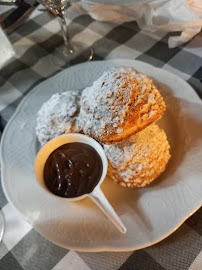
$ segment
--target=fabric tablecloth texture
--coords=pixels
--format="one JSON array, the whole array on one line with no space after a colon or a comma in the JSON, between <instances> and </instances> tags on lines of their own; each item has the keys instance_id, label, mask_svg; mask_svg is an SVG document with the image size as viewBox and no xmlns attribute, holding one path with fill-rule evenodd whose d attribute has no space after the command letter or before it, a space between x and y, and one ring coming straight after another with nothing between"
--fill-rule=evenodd
<instances>
[{"instance_id":1,"label":"fabric tablecloth texture","mask_svg":"<svg viewBox=\"0 0 202 270\"><path fill-rule=\"evenodd\" d=\"M46 240L33 229L16 211L7 200L0 186L0 206L5 217L6 227L3 240L0 244L0 270L61 270L65 269L96 270L132 269L143 270L198 270L202 269L202 207L182 225L182 226L166 239L150 247L132 252L112 252L90 253L70 251L57 246ZM136 59L172 72L188 82L202 99L202 84L200 80L202 73L202 31L186 45L172 49L168 49L168 41L169 33L162 32L148 33L141 31L135 22L128 22L121 24L94 21L90 16L78 14L71 6L67 11L67 22L73 41L83 41L94 50L94 60L112 59L121 58ZM8 37L16 53L14 57L0 72L0 127L2 131L21 101L35 85L60 71L58 67L50 64L50 55L62 41L59 24L56 19L46 11L41 11L39 6L22 26L11 33ZM11 9L2 6L0 10L2 19L8 15Z\"/></svg>"}]
</instances>

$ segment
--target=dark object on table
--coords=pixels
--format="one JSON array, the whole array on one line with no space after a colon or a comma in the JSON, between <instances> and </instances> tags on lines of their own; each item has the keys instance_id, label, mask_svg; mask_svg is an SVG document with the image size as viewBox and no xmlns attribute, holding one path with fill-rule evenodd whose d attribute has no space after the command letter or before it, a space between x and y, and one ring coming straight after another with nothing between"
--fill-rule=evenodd
<instances>
[{"instance_id":1,"label":"dark object on table","mask_svg":"<svg viewBox=\"0 0 202 270\"><path fill-rule=\"evenodd\" d=\"M16 5L17 7L16 9L1 22L1 24L5 32L8 34L10 33L18 27L25 22L25 21L36 7L38 4L39 3L34 0L24 0L26 1L20 0L0 0L0 4L9 5Z\"/></svg>"},{"instance_id":2,"label":"dark object on table","mask_svg":"<svg viewBox=\"0 0 202 270\"><path fill-rule=\"evenodd\" d=\"M1 137L1 133L3 132L3 128L2 119L0 115L0 135Z\"/></svg>"},{"instance_id":3,"label":"dark object on table","mask_svg":"<svg viewBox=\"0 0 202 270\"><path fill-rule=\"evenodd\" d=\"M15 5L16 4L17 5L23 1L19 0L0 0L0 4L7 5Z\"/></svg>"}]
</instances>

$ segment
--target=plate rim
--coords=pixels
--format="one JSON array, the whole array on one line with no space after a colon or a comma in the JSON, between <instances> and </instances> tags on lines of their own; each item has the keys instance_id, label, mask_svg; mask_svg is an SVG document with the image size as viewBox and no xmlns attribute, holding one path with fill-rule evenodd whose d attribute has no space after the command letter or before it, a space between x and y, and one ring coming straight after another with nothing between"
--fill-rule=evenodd
<instances>
[{"instance_id":1,"label":"plate rim","mask_svg":"<svg viewBox=\"0 0 202 270\"><path fill-rule=\"evenodd\" d=\"M21 101L17 107L14 113L7 123L5 128L2 134L0 146L0 150L1 172L1 182L3 191L8 201L20 215L24 219L30 224L29 220L26 219L24 215L14 204L10 198L8 194L4 179L5 177L4 172L5 174L5 164L3 154L3 147L5 138L8 131L9 133L9 128L15 118L18 114L23 105L32 93L37 90L37 88L42 86L49 80L54 79L59 76L67 70L76 68L79 65L84 65L87 63L82 63L70 67L57 73L57 74L50 77L44 80L33 87L30 91ZM145 245L134 247L124 248L104 246L100 247L87 247L89 248L82 247L76 248L72 246L67 247L68 245L63 246L55 241L51 241L53 243L61 247L72 250L76 251L87 252L105 252L103 251L112 252L122 252L133 251L145 248L153 245L165 239L174 232L191 216L202 206L202 203L197 206L192 212L187 215L179 222L175 228L171 229L168 233L161 236L156 240ZM152 69L161 70L160 68L144 62L136 60L124 59L111 59L107 60L92 61L92 62L101 63L106 62L114 64L118 63L122 61L127 61L130 63L137 63L137 62L149 67L150 65ZM202 104L202 102L200 98L196 92L186 81L169 71L163 70L184 83L186 83L188 87L194 94L195 98L194 102ZM39 231L32 225L31 225L37 232L50 241L49 239L47 238Z\"/></svg>"}]
</instances>

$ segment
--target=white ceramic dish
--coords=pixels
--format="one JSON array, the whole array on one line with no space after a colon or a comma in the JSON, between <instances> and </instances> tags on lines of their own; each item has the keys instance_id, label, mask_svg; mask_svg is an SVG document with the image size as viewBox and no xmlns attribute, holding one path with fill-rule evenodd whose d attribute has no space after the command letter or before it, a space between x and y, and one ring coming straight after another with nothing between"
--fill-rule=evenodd
<instances>
[{"instance_id":1,"label":"white ceramic dish","mask_svg":"<svg viewBox=\"0 0 202 270\"><path fill-rule=\"evenodd\" d=\"M86 63L74 66L60 73L56 76L40 84L27 95L8 124L3 134L1 148L2 170L2 183L5 194L10 202L35 229L50 241L65 248L82 251L125 251L139 249L153 244L161 240L173 232L181 224L202 205L202 167L200 163L202 159L202 104L196 93L187 83L170 73L141 62L130 60L111 60ZM153 78L165 98L167 105L167 111L159 123L165 130L171 145L171 153L172 157L165 172L150 187L135 189L127 189L113 183L112 179L106 179L101 186L105 195L127 228L127 233L123 235L117 230L93 202L88 198L78 202L69 202L59 201L39 187L34 175L34 160L40 147L35 136L36 115L43 102L47 101L54 93L75 90L81 90L85 87L90 86L106 69L116 66L132 66Z\"/></svg>"}]
</instances>

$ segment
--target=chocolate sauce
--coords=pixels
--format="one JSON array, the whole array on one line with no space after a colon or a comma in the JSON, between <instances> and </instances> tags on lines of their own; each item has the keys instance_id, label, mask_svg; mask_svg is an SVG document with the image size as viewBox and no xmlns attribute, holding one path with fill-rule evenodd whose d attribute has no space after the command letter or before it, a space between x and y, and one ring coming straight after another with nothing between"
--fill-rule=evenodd
<instances>
[{"instance_id":1,"label":"chocolate sauce","mask_svg":"<svg viewBox=\"0 0 202 270\"><path fill-rule=\"evenodd\" d=\"M44 170L44 177L45 183L49 190L56 195L63 197L71 198L80 196L92 192L92 191L99 181L102 174L103 167L101 158L97 152L90 145L78 142L64 144L55 150L54 150L48 158L45 165Z\"/></svg>"}]
</instances>

